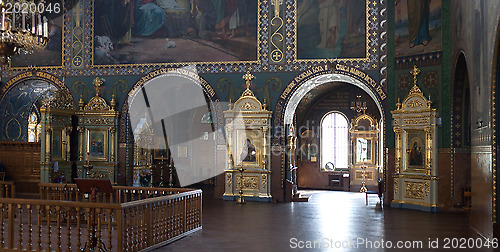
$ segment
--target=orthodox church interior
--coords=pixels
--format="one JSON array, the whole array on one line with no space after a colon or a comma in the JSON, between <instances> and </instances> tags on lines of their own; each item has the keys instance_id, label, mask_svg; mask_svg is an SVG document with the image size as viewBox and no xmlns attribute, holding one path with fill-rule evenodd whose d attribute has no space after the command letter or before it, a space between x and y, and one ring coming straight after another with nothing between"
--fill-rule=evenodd
<instances>
[{"instance_id":1,"label":"orthodox church interior","mask_svg":"<svg viewBox=\"0 0 500 252\"><path fill-rule=\"evenodd\" d=\"M159 250L186 251L322 249L333 248L345 250L403 248L427 249L464 248L496 251L500 234L498 172L499 103L496 88L500 79L500 1L454 0L131 0L0 0L0 216L0 250L81 250L122 251Z\"/></svg>"}]
</instances>

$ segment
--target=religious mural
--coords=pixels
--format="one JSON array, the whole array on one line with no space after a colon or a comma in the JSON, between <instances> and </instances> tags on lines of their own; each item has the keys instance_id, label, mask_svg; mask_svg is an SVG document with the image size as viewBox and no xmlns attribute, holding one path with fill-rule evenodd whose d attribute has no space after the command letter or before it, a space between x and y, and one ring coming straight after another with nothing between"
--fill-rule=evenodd
<instances>
[{"instance_id":1,"label":"religious mural","mask_svg":"<svg viewBox=\"0 0 500 252\"><path fill-rule=\"evenodd\" d=\"M344 58L366 58L366 0L299 0L297 3L297 59Z\"/></svg>"},{"instance_id":2,"label":"religious mural","mask_svg":"<svg viewBox=\"0 0 500 252\"><path fill-rule=\"evenodd\" d=\"M133 64L186 62L218 62L241 61L255 61L257 57L257 9L258 1L235 0L114 0L95 0L94 7L95 36L94 43L94 65Z\"/></svg>"},{"instance_id":3,"label":"religious mural","mask_svg":"<svg viewBox=\"0 0 500 252\"><path fill-rule=\"evenodd\" d=\"M395 5L395 56L397 57L441 51L442 45L442 36L441 29L442 23L441 18L442 8L442 4L441 0L396 0Z\"/></svg>"},{"instance_id":4,"label":"religious mural","mask_svg":"<svg viewBox=\"0 0 500 252\"><path fill-rule=\"evenodd\" d=\"M37 109L41 107L42 101L53 97L53 92L58 88L44 81L33 80L14 86L4 97L0 97L0 114L2 118L0 121L0 141L28 141L28 117L33 112L38 112Z\"/></svg>"}]
</instances>

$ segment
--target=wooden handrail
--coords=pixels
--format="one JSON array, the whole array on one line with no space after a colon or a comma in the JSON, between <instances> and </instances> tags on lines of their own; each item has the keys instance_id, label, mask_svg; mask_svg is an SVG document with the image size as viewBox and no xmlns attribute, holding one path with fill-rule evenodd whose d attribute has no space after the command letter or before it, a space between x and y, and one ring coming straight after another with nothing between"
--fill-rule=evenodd
<instances>
[{"instance_id":1,"label":"wooden handrail","mask_svg":"<svg viewBox=\"0 0 500 252\"><path fill-rule=\"evenodd\" d=\"M141 187L117 186L113 186L114 194L108 194L98 193L96 201L99 202L109 202L122 203L142 199L180 193L189 191L193 189L179 188L163 188ZM79 192L76 184L45 183L39 183L40 199L76 201L88 201L88 196L86 199L84 194Z\"/></svg>"},{"instance_id":2,"label":"wooden handrail","mask_svg":"<svg viewBox=\"0 0 500 252\"><path fill-rule=\"evenodd\" d=\"M191 189L167 189L172 194L122 203L106 202L94 202L36 199L0 198L0 250L10 250L47 251L67 247L69 251L80 250L91 245L91 220L95 215L97 226L96 237L101 242L96 246L111 251L136 251L158 247L176 240L202 228L202 191ZM49 187L58 190L72 188L72 186L62 186L53 184ZM150 191L163 191L163 188L146 188ZM116 188L115 192L122 190L130 190L129 187Z\"/></svg>"}]
</instances>

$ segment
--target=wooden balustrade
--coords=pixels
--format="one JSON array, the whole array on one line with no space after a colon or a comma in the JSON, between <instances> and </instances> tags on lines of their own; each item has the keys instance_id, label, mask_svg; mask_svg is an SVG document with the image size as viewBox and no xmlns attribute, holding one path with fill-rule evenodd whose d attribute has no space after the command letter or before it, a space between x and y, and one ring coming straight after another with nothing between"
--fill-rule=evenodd
<instances>
[{"instance_id":1,"label":"wooden balustrade","mask_svg":"<svg viewBox=\"0 0 500 252\"><path fill-rule=\"evenodd\" d=\"M114 192L111 194L97 193L96 202L105 203L122 203L145 199L149 198L187 192L193 189L177 188L165 188L143 187L117 186L113 186ZM89 200L88 195L79 192L76 184L45 183L39 183L40 199L49 200L58 200L77 201L88 202Z\"/></svg>"},{"instance_id":2,"label":"wooden balustrade","mask_svg":"<svg viewBox=\"0 0 500 252\"><path fill-rule=\"evenodd\" d=\"M100 200L109 202L89 202L75 191L70 184L62 188L58 186L45 186L43 196L55 200L37 199L30 199L0 198L0 250L57 251L73 251L85 249L90 250L93 234L93 223L95 223L97 241L96 248L111 251L137 251L161 246L185 236L202 228L202 190L184 189L145 188L136 191L126 191L131 189L123 187L115 187L115 196L109 197L103 196ZM123 203L116 203L113 201L124 201L128 201ZM69 200L59 200L63 198Z\"/></svg>"},{"instance_id":3,"label":"wooden balustrade","mask_svg":"<svg viewBox=\"0 0 500 252\"><path fill-rule=\"evenodd\" d=\"M0 198L15 198L15 192L16 194L14 182L12 181L0 181Z\"/></svg>"}]
</instances>

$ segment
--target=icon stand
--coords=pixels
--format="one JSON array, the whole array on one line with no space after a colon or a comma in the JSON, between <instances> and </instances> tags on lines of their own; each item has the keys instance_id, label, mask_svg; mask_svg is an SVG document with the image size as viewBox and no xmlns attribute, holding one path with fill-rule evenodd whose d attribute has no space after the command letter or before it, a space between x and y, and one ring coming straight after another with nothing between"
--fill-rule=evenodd
<instances>
[{"instance_id":1,"label":"icon stand","mask_svg":"<svg viewBox=\"0 0 500 252\"><path fill-rule=\"evenodd\" d=\"M80 192L81 193L90 193L90 198L92 203L96 202L97 193L112 194L113 190L110 180L94 179L80 179L76 178L75 181ZM85 244L83 251L100 249L98 251L107 251L104 242L97 237L97 225L96 210L93 206L89 218L91 218L91 229L89 230L90 234L89 240Z\"/></svg>"}]
</instances>

